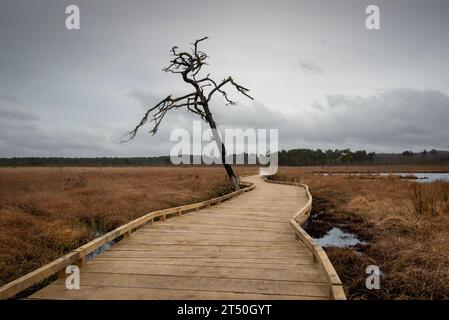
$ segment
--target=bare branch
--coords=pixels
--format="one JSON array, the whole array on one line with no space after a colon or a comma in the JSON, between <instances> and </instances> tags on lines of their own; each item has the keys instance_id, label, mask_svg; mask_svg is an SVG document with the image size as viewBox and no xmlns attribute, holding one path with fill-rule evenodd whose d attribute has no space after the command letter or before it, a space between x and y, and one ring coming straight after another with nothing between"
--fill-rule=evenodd
<instances>
[{"instance_id":1,"label":"bare branch","mask_svg":"<svg viewBox=\"0 0 449 320\"><path fill-rule=\"evenodd\" d=\"M203 36L205 37L195 40L195 42L191 44L194 45L194 54L197 55L198 55L198 46L199 42L203 41L209 38L207 36ZM201 52L199 52L203 54L205 53Z\"/></svg>"},{"instance_id":2,"label":"bare branch","mask_svg":"<svg viewBox=\"0 0 449 320\"><path fill-rule=\"evenodd\" d=\"M252 100L254 100L254 98L247 93L250 90L238 84L230 77L223 79L221 83L217 85L217 83L211 79L207 77L201 80L208 81L209 81L213 83L215 87L210 91L208 95L207 100L209 102L214 93L218 91L218 92L223 93L222 94L227 102L228 102L227 105L235 105L236 103L228 98L226 92L221 89L227 84L230 83L237 89L238 93L239 92Z\"/></svg>"},{"instance_id":3,"label":"bare branch","mask_svg":"<svg viewBox=\"0 0 449 320\"><path fill-rule=\"evenodd\" d=\"M196 78L204 65L206 65L207 54L199 49L199 44L209 37L203 37L192 43L193 47L191 52L180 51L177 46L172 47L170 51L172 57L168 66L162 69L163 71L181 75L184 81L190 84L194 87L194 92L177 98L172 98L172 95L168 96L153 107L148 109L137 126L132 130L127 133L128 141L134 138L141 127L148 123L150 124L150 133L154 134L157 132L159 125L169 110L186 107L188 111L198 115L208 123L212 118L208 104L213 95L217 92L221 93L228 105L236 105L236 102L230 99L224 88L228 83L234 86L238 92L253 100L253 97L248 94L249 90L235 82L230 76L219 83L210 78L210 74L203 78L198 80ZM206 96L205 91L208 86L212 88Z\"/></svg>"},{"instance_id":4,"label":"bare branch","mask_svg":"<svg viewBox=\"0 0 449 320\"><path fill-rule=\"evenodd\" d=\"M189 106L190 105L189 101L192 97L197 96L195 92L176 98L172 98L171 95L168 96L152 107L147 110L139 123L134 129L130 131L125 134L126 139L122 136L122 142L129 141L135 137L139 129L147 123L153 123L149 133L156 134L159 125L162 120L167 112L167 111L185 106ZM187 98L187 102L177 104L177 102L181 102Z\"/></svg>"},{"instance_id":5,"label":"bare branch","mask_svg":"<svg viewBox=\"0 0 449 320\"><path fill-rule=\"evenodd\" d=\"M208 37L204 37L197 40L191 44L195 47L192 49L192 53L184 52L178 52L178 47L174 46L171 50L171 53L173 57L168 67L163 68L163 71L177 74L178 73L185 75L187 77L187 73L192 73L192 77L196 76L200 71L201 67L206 64L205 61L207 59L207 55L203 52L198 50L198 44L202 41L208 39Z\"/></svg>"}]
</instances>

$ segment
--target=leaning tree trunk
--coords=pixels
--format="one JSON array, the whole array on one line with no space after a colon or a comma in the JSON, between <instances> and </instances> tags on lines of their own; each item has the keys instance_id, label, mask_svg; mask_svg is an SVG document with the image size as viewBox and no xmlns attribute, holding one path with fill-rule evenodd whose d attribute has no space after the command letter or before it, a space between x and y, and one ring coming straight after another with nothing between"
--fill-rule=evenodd
<instances>
[{"instance_id":1,"label":"leaning tree trunk","mask_svg":"<svg viewBox=\"0 0 449 320\"><path fill-rule=\"evenodd\" d=\"M240 188L238 181L235 175L231 164L226 163L226 151L224 143L223 143L219 134L218 131L216 124L209 110L208 106L205 106L206 113L207 117L207 122L209 123L210 127L212 130L213 136L218 148L221 152L221 160L232 186L234 190L239 190Z\"/></svg>"},{"instance_id":2,"label":"leaning tree trunk","mask_svg":"<svg viewBox=\"0 0 449 320\"><path fill-rule=\"evenodd\" d=\"M239 184L232 168L231 164L226 163L226 153L225 146L220 136L215 122L209 109L208 103L216 93L222 94L228 105L236 105L236 103L229 98L223 88L227 85L231 85L241 94L253 100L255 99L248 94L249 90L235 82L230 76L217 83L207 75L207 76L201 79L195 79L201 69L206 63L207 54L198 49L198 44L202 41L207 39L207 36L197 40L193 44L193 49L189 52L180 52L176 46L172 47L171 51L172 55L169 66L163 69L166 72L170 72L176 74L181 75L183 80L194 87L195 91L178 97L173 97L169 95L154 106L148 109L138 125L128 133L129 138L127 142L135 137L140 127L149 122L152 126L150 133L155 134L162 120L169 110L174 110L182 107L199 116L209 124L213 132L214 139L221 154L221 160L234 190L239 190ZM204 91L207 86L212 88Z\"/></svg>"}]
</instances>

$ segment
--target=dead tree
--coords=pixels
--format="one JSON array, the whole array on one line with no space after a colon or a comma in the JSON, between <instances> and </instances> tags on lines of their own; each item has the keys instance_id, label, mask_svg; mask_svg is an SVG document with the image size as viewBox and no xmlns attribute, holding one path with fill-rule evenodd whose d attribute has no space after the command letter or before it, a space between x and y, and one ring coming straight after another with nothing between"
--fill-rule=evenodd
<instances>
[{"instance_id":1,"label":"dead tree","mask_svg":"<svg viewBox=\"0 0 449 320\"><path fill-rule=\"evenodd\" d=\"M231 100L225 90L225 86L230 85L234 87L240 93L253 100L253 99L248 93L249 89L245 88L234 81L230 76L218 82L210 78L210 74L204 76L198 75L204 65L206 65L207 54L197 48L201 42L208 38L204 37L195 41L192 45L191 52L179 51L176 46L171 49L171 56L170 65L163 69L163 71L180 75L185 82L193 87L193 92L182 96L176 97L169 95L154 106L148 109L137 126L132 131L128 132L128 140L133 139L141 127L149 122L150 128L149 133L156 134L158 128L168 111L183 108L199 116L203 120L208 123L212 130L214 139L221 154L221 160L234 190L239 190L239 185L231 165L227 163L225 146L217 130L217 125L211 112L209 104L212 98L216 93L220 93L226 102L226 106L231 105L236 105L235 101Z\"/></svg>"}]
</instances>

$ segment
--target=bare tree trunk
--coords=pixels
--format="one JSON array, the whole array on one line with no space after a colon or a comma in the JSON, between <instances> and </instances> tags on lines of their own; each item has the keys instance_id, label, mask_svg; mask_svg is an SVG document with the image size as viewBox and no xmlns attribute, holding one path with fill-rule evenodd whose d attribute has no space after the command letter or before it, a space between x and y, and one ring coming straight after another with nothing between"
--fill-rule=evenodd
<instances>
[{"instance_id":1,"label":"bare tree trunk","mask_svg":"<svg viewBox=\"0 0 449 320\"><path fill-rule=\"evenodd\" d=\"M219 134L218 131L216 124L209 109L207 105L204 105L205 109L207 118L207 122L208 122L213 133L214 139L216 143L218 148L221 152L221 160L224 167L227 173L229 179L231 183L234 190L239 190L240 188L239 184L234 172L231 164L226 163L226 151L224 143L223 143Z\"/></svg>"},{"instance_id":2,"label":"bare tree trunk","mask_svg":"<svg viewBox=\"0 0 449 320\"><path fill-rule=\"evenodd\" d=\"M193 48L190 52L185 51L181 52L175 45L171 50L172 58L169 65L163 69L166 72L181 75L184 81L194 87L195 91L178 97L168 96L152 107L148 109L136 127L132 130L128 132L128 141L134 138L141 127L147 123L150 123L151 127L150 133L156 134L159 126L168 111L183 108L199 116L203 120L209 124L213 132L214 139L221 154L221 160L234 190L240 190L238 180L235 175L231 164L226 163L226 151L225 146L220 136L215 122L210 111L208 103L216 93L220 93L229 105L235 106L237 103L230 99L224 89L225 86L232 86L241 94L252 100L255 99L248 94L249 90L236 82L229 76L218 83L208 76L198 79L196 77L204 65L206 65L207 54L197 48L199 43L207 39L207 36L192 42ZM211 88L206 90L207 86Z\"/></svg>"}]
</instances>

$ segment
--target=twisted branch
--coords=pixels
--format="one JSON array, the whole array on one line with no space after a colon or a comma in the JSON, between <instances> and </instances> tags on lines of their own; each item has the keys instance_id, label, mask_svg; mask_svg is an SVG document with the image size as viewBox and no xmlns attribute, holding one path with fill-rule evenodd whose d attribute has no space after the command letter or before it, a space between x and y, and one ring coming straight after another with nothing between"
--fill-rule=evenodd
<instances>
[{"instance_id":1,"label":"twisted branch","mask_svg":"<svg viewBox=\"0 0 449 320\"><path fill-rule=\"evenodd\" d=\"M141 120L135 128L127 133L125 141L128 141L134 138L141 127L148 123L150 124L150 128L149 133L156 134L159 125L169 110L186 107L188 111L200 116L203 120L211 124L213 123L212 115L208 104L214 94L218 91L223 96L227 103L226 105L236 105L235 101L230 99L224 88L228 83L235 87L238 92L253 100L255 100L248 94L249 90L235 82L231 77L226 78L219 83L210 78L210 74L199 80L195 79L204 65L206 65L207 54L198 49L200 43L209 37L203 37L192 43L193 47L190 52L182 51L176 46L172 47L170 51L172 57L168 66L162 69L166 73L180 74L185 82L191 84L195 91L180 97L174 98L170 95L165 98L155 105L147 110Z\"/></svg>"}]
</instances>

